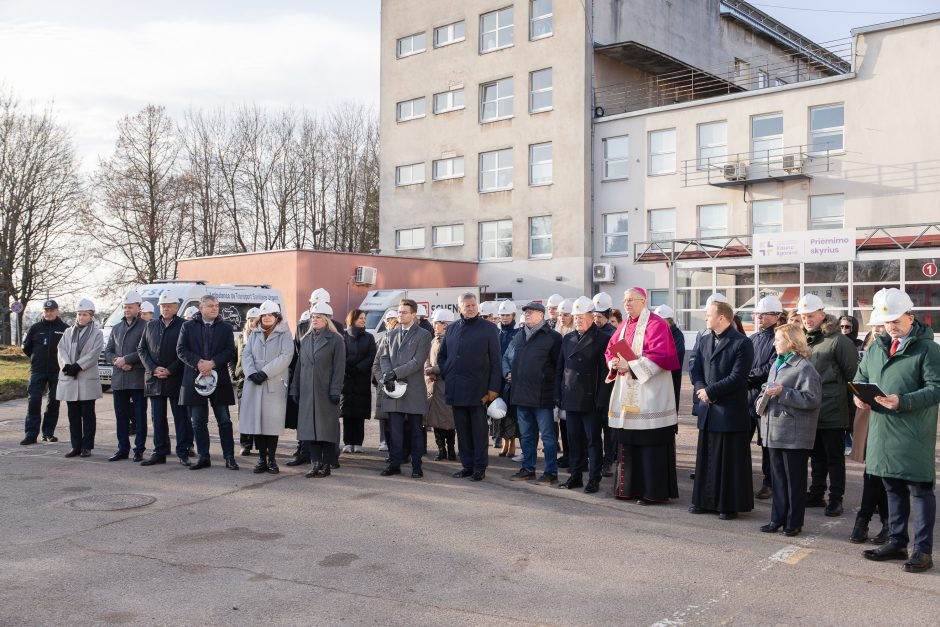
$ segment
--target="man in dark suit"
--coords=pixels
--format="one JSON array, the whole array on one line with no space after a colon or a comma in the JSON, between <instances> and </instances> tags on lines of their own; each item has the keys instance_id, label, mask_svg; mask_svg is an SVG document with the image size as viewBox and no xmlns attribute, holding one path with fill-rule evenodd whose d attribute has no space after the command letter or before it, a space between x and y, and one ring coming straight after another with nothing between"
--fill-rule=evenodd
<instances>
[{"instance_id":1,"label":"man in dark suit","mask_svg":"<svg viewBox=\"0 0 940 627\"><path fill-rule=\"evenodd\" d=\"M461 318L448 326L438 356L438 365L445 383L445 402L452 407L456 426L460 459L463 469L453 474L455 478L469 477L474 481L483 480L488 462L488 431L484 405L498 398L502 379L501 356L497 327L486 322L479 314L477 296L470 291L460 295L458 303Z\"/></svg>"},{"instance_id":2,"label":"man in dark suit","mask_svg":"<svg viewBox=\"0 0 940 627\"><path fill-rule=\"evenodd\" d=\"M418 305L413 299L402 299L398 306L399 325L389 332L381 346L378 356L382 376L381 407L388 414L390 423L389 464L380 474L386 476L401 474L400 466L404 457L403 444L406 426L410 435L412 474L413 479L423 477L422 457L426 451L426 439L423 420L428 404L426 387L424 381L423 369L429 355L432 337L416 320ZM397 381L407 386L404 394L395 399L387 393L395 391Z\"/></svg>"},{"instance_id":3,"label":"man in dark suit","mask_svg":"<svg viewBox=\"0 0 940 627\"><path fill-rule=\"evenodd\" d=\"M185 365L179 404L187 407L192 421L199 459L189 470L195 470L210 467L208 421L208 412L210 404L217 422L226 469L238 470L234 455L234 440L229 408L236 400L227 365L237 356L233 327L219 317L219 301L213 296L207 295L200 298L199 313L183 325L177 345L177 355ZM215 389L206 395L197 392L196 377L210 376L213 371L218 375Z\"/></svg>"},{"instance_id":4,"label":"man in dark suit","mask_svg":"<svg viewBox=\"0 0 940 627\"><path fill-rule=\"evenodd\" d=\"M691 513L717 512L722 520L735 519L739 513L753 510L752 474L750 450L751 420L747 405L747 377L753 364L754 346L745 335L737 331L733 325L733 311L727 303L714 302L706 308L706 326L709 332L701 337L695 350L695 358L690 375L698 402L697 411L699 434Z\"/></svg>"}]
</instances>

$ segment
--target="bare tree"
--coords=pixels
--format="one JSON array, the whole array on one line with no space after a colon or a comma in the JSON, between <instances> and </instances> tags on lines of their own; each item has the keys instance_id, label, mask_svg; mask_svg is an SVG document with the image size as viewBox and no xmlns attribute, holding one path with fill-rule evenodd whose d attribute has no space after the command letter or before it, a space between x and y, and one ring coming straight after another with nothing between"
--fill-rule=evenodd
<instances>
[{"instance_id":1,"label":"bare tree","mask_svg":"<svg viewBox=\"0 0 940 627\"><path fill-rule=\"evenodd\" d=\"M224 187L217 149L218 138L225 131L224 111L211 113L189 110L184 117L184 125L178 130L186 162L185 187L189 191L191 211L186 225L193 245L193 253L197 256L208 256L228 252L228 244L225 239L225 229L228 223L224 199Z\"/></svg>"}]
</instances>

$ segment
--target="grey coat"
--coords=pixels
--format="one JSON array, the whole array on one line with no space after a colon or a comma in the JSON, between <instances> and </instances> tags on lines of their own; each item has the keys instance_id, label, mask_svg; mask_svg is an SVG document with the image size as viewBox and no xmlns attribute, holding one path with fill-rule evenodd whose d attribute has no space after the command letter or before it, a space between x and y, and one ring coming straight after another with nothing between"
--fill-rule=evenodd
<instances>
[{"instance_id":1,"label":"grey coat","mask_svg":"<svg viewBox=\"0 0 940 627\"><path fill-rule=\"evenodd\" d=\"M285 424L289 376L288 369L294 353L294 343L287 323L281 320L266 339L260 323L250 334L241 356L241 366L244 374L243 391L239 407L239 433L278 436L283 432ZM269 377L260 386L249 379L250 375L262 371Z\"/></svg>"},{"instance_id":2,"label":"grey coat","mask_svg":"<svg viewBox=\"0 0 940 627\"><path fill-rule=\"evenodd\" d=\"M819 412L823 397L820 377L810 361L798 355L792 355L778 370L771 366L767 383L778 383L784 387L779 395L769 398L760 426L763 437L763 447L780 449L813 449Z\"/></svg>"},{"instance_id":3,"label":"grey coat","mask_svg":"<svg viewBox=\"0 0 940 627\"><path fill-rule=\"evenodd\" d=\"M438 366L437 358L444 336L435 336L432 340L430 352L425 367L431 371L433 379L425 375L425 379L428 401L428 407L424 421L426 427L452 430L456 428L452 408L445 403L445 385Z\"/></svg>"},{"instance_id":4,"label":"grey coat","mask_svg":"<svg viewBox=\"0 0 940 627\"><path fill-rule=\"evenodd\" d=\"M298 416L297 439L301 441L322 441L335 443L339 441L340 405L330 401L330 396L340 397L345 377L345 343L342 334L325 329L319 333L308 333L302 339L291 385L291 395L298 399Z\"/></svg>"},{"instance_id":5,"label":"grey coat","mask_svg":"<svg viewBox=\"0 0 940 627\"><path fill-rule=\"evenodd\" d=\"M76 345L71 339L78 328L76 324L66 329L58 345L58 363L60 368L56 393L56 399L60 401L77 401L94 400L103 397L97 364L99 356L103 347L103 335L101 330L93 327L90 331L91 335L86 341L80 354L76 355ZM64 365L77 363L82 369L75 377L68 376L60 370Z\"/></svg>"},{"instance_id":6,"label":"grey coat","mask_svg":"<svg viewBox=\"0 0 940 627\"><path fill-rule=\"evenodd\" d=\"M130 390L145 390L145 368L137 352L139 344L147 323L138 316L131 325L128 325L125 318L112 327L105 350L105 357L108 364L113 364L116 357L123 357L126 363L132 366L131 370L125 371L115 366L112 372L111 387L113 391Z\"/></svg>"},{"instance_id":7,"label":"grey coat","mask_svg":"<svg viewBox=\"0 0 940 627\"><path fill-rule=\"evenodd\" d=\"M377 350L373 361L372 370L373 395L374 399L374 412L373 414L376 419L387 419L387 415L382 408L382 401L384 397L381 391L381 383L382 375L380 361L380 357L387 332L383 332L376 334L376 342ZM384 434L381 439L384 441Z\"/></svg>"},{"instance_id":8,"label":"grey coat","mask_svg":"<svg viewBox=\"0 0 940 627\"><path fill-rule=\"evenodd\" d=\"M432 337L431 333L414 323L402 341L402 326L397 327L388 333L378 355L381 373L383 378L379 379L382 411L393 412L424 415L428 406L427 390L423 374L423 369L429 355ZM394 399L387 396L382 385L384 375L393 371L398 380L408 385L405 394L400 398Z\"/></svg>"}]
</instances>

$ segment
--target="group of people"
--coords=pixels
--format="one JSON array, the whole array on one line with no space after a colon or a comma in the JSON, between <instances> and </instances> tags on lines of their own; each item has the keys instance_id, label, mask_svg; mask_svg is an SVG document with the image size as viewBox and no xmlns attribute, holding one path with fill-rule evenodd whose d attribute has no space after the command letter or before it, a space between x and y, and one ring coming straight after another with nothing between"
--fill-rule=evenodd
<instances>
[{"instance_id":1,"label":"group of people","mask_svg":"<svg viewBox=\"0 0 940 627\"><path fill-rule=\"evenodd\" d=\"M306 477L325 478L339 465L341 421L344 454L362 452L364 422L373 414L382 421L380 439L388 454L381 476L397 475L410 463L412 478L422 478L427 428L433 429L438 461L460 459L454 478L485 479L491 445L503 440L501 455L511 455L518 438L520 469L509 479L596 493L604 477L614 477L613 494L647 506L679 498L675 452L685 340L668 305L649 310L646 290L636 287L625 291L620 323L608 294L529 302L518 311L511 301L481 304L473 291L460 295L456 313L443 307L428 314L407 298L384 315L385 329L375 337L365 329L365 312L353 309L342 324L334 319L327 290L317 289L293 337L278 304L268 300L250 312L239 338L219 314L218 300L206 295L190 321L179 318L177 297L165 291L157 302L161 315L147 322L140 317L141 297L133 290L123 299L124 317L112 330L106 345L92 321L95 304L84 298L74 326L68 327L58 318L56 302L46 301L44 320L30 328L24 347L33 364L24 444L53 440L59 399L67 402L72 446L66 457L88 457L94 447L96 399L102 397L96 364L101 350L114 368L112 384L119 450L108 461L132 458L143 465L164 464L170 452L167 404L174 417L177 459L192 470L210 467L208 409L214 410L226 468L237 470L230 407L238 402L242 454L258 449L256 472L279 473L275 452L285 427L296 429L298 446L288 466L310 465ZM756 332L749 338L735 327L735 313L722 293L713 294L706 303L705 328L694 341L688 367L699 434L690 512L729 520L753 509L755 498L772 498L770 520L760 531L800 535L806 507L823 507L827 516L841 516L845 489L845 435L854 409L853 454L866 464L861 507L850 540L881 545L863 553L870 560L901 559L909 573L931 569L937 412L940 401L940 353L931 328L916 319L910 297L893 287L877 293L871 317L873 332L861 347L817 295L804 294L789 317L776 296L764 296L755 307ZM753 492L750 443L756 431L762 450L762 487ZM847 384L878 384L883 392L864 402ZM153 453L145 460L148 398L153 425ZM868 525L877 509L886 528L869 540ZM908 517L914 505L913 552L909 555ZM46 415L39 417L43 388L51 390ZM542 441L543 472L538 473L538 441ZM137 426L132 449L128 424Z\"/></svg>"}]
</instances>

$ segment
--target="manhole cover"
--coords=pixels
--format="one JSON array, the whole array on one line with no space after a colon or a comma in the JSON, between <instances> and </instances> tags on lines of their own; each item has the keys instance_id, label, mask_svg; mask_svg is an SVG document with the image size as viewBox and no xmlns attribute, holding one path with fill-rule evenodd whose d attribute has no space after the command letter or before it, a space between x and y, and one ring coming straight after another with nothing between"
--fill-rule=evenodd
<instances>
[{"instance_id":1,"label":"manhole cover","mask_svg":"<svg viewBox=\"0 0 940 627\"><path fill-rule=\"evenodd\" d=\"M71 508L82 511L115 511L131 509L143 507L156 501L155 497L139 494L113 494L109 495L95 495L77 498L66 502Z\"/></svg>"},{"instance_id":2,"label":"manhole cover","mask_svg":"<svg viewBox=\"0 0 940 627\"><path fill-rule=\"evenodd\" d=\"M0 456L11 456L24 457L57 455L60 451L58 449L41 447L43 448L32 447L30 448L24 448L0 450Z\"/></svg>"}]
</instances>

